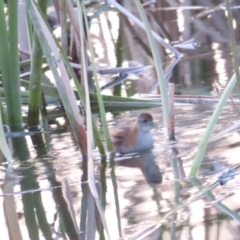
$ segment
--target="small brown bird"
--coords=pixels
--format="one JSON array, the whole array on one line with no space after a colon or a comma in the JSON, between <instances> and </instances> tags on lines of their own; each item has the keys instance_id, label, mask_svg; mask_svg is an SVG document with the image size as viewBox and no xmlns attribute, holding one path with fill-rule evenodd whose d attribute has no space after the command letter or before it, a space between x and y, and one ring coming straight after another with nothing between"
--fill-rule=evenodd
<instances>
[{"instance_id":1,"label":"small brown bird","mask_svg":"<svg viewBox=\"0 0 240 240\"><path fill-rule=\"evenodd\" d=\"M147 113L143 113L138 116L134 125L130 127L124 127L116 129L114 129L111 133L111 137L115 152L124 153L136 152L152 148L153 146L153 140L152 135L150 131L156 125L153 121L153 118L151 114Z\"/></svg>"}]
</instances>

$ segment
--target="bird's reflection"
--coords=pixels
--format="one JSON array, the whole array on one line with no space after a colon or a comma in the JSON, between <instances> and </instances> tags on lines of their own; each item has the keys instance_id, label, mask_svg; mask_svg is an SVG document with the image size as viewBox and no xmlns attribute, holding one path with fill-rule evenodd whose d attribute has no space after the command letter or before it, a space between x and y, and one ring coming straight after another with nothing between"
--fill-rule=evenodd
<instances>
[{"instance_id":1,"label":"bird's reflection","mask_svg":"<svg viewBox=\"0 0 240 240\"><path fill-rule=\"evenodd\" d=\"M127 159L122 160L117 162L117 165L125 166L127 167L140 168L146 180L149 184L160 184L162 181L162 174L158 166L155 161L156 157L152 152L153 151L149 150L147 151L143 151L138 153L138 155L136 155Z\"/></svg>"}]
</instances>

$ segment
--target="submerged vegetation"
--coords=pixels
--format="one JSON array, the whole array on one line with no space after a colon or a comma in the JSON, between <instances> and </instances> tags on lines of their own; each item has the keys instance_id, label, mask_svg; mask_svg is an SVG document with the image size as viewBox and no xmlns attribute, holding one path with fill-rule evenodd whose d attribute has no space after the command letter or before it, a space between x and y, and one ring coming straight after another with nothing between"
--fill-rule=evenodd
<instances>
[{"instance_id":1,"label":"submerged vegetation","mask_svg":"<svg viewBox=\"0 0 240 240\"><path fill-rule=\"evenodd\" d=\"M189 168L189 178L182 177L198 189L196 193L180 203L180 183L176 181L174 187L175 207L163 215L153 224L131 235L130 239L145 239L161 226L164 219L172 216L172 232L176 228L174 224L179 210L185 208L194 201L204 196L212 201L215 206L228 216L240 222L240 215L216 199L212 191L218 184L223 185L235 176L240 165L233 166L230 170L226 171L215 181L210 184L203 185L197 177L207 148L214 140L210 138L225 106L230 101L235 107L239 100L230 96L237 82L240 87L238 55L230 3L226 0L226 8L232 47L233 62L235 73L226 85L220 97L182 96L174 95L174 84L169 80L174 73L174 69L184 56L184 50L195 50L198 46L194 39L175 44L171 43L175 40L170 31L172 26L177 27L176 23L168 25L158 21L155 12L161 1L118 1L50 0L0 1L0 56L1 92L0 147L2 154L0 162L5 169L5 176L2 191L4 202L4 214L10 240L26 239L19 224L14 195L14 171L16 158L24 176L28 176L19 181L21 191L28 194L22 194L23 213L28 233L29 239L55 239L53 235L63 239L95 239L97 232L100 239L116 239L125 238L122 228L118 187L115 171L115 156L108 127L107 112L118 112L129 110L157 108L162 114L165 137L169 144L170 161L175 181L180 178L181 167L179 153L175 146L175 120L174 109L177 103L192 104L201 101L206 103L213 102L217 103L198 146L194 146L194 157ZM51 227L46 214L36 174L31 171L28 161L30 154L25 136L29 135L38 156L48 156L50 145L47 135L52 113L63 118L65 125L69 127L82 157L81 161L82 177L80 182L82 195L81 202L80 221L76 220L75 212L71 198L65 194L63 189L68 189L68 182L58 179L54 174L46 176L51 187L57 213ZM109 161L110 165L117 225L117 232L113 238L105 215L107 190L105 171ZM139 154L141 170L147 181L156 193L154 184L162 182L162 176L155 162L155 156L150 152ZM146 94L134 95L133 90L128 88L128 82L140 77L146 71L152 71L156 79L152 84L144 82L148 88ZM146 57L140 66L124 66L127 59L131 59L131 45L134 38L141 47ZM96 181L95 148L96 143L101 158L100 169L100 182ZM42 161L43 166L51 172L54 168L53 163ZM154 173L149 175L150 164L144 163L143 158L151 162ZM101 134L101 127L96 123L95 112L99 118L104 134ZM100 57L102 50L107 56L103 62ZM7 136L11 138L12 144L6 141ZM214 137L220 137L227 132L223 132ZM163 59L168 59L168 66L164 63ZM106 46L100 49L99 42ZM201 14L209 14L206 10ZM109 83L109 75L112 81ZM93 24L98 24L98 28Z\"/></svg>"}]
</instances>

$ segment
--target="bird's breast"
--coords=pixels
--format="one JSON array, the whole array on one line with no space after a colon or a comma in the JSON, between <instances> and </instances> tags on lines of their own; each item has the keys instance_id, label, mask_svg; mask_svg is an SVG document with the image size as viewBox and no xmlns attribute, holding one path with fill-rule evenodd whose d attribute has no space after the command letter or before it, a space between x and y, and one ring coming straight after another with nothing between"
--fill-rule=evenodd
<instances>
[{"instance_id":1,"label":"bird's breast","mask_svg":"<svg viewBox=\"0 0 240 240\"><path fill-rule=\"evenodd\" d=\"M152 148L153 146L153 140L151 132L139 132L137 142L136 144L139 149L143 149Z\"/></svg>"}]
</instances>

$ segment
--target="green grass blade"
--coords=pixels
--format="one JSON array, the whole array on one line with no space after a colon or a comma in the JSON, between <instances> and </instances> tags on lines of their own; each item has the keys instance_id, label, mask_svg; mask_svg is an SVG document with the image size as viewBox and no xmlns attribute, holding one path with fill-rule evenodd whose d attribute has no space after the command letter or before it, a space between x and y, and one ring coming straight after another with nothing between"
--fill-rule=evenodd
<instances>
[{"instance_id":1,"label":"green grass blade","mask_svg":"<svg viewBox=\"0 0 240 240\"><path fill-rule=\"evenodd\" d=\"M10 127L21 127L23 122L21 110L21 98L20 94L19 71L18 49L17 24L17 1L9 1L9 34L7 28L4 10L4 4L3 0L0 0L0 30L1 34L0 49L0 62L1 68L2 78L6 100L8 116L9 123Z\"/></svg>"},{"instance_id":2,"label":"green grass blade","mask_svg":"<svg viewBox=\"0 0 240 240\"><path fill-rule=\"evenodd\" d=\"M158 47L154 38L153 39L153 34L148 20L145 12L141 4L140 0L135 0L137 7L142 19L145 26L145 30L149 41L156 69L158 81L161 93L162 104L163 112L163 122L164 128L168 128L169 107L168 98L168 92L166 80L164 75L164 71L163 71L161 59L159 54Z\"/></svg>"},{"instance_id":3,"label":"green grass blade","mask_svg":"<svg viewBox=\"0 0 240 240\"><path fill-rule=\"evenodd\" d=\"M11 82L11 96L13 99L13 106L11 106L12 110L11 110L9 118L9 122L10 126L17 127L21 127L23 121L22 116L21 104L20 85L20 81L19 77L20 73L19 68L19 64L18 43L18 0L11 0L13 1L8 1L9 21L9 49L11 65L11 79L8 79L8 82ZM10 118L11 115L12 121Z\"/></svg>"},{"instance_id":4,"label":"green grass blade","mask_svg":"<svg viewBox=\"0 0 240 240\"><path fill-rule=\"evenodd\" d=\"M84 33L83 16L82 12L85 11L83 7L84 7L83 3L79 1L76 3L78 4L78 8L80 31L81 56L81 59L83 67L83 77L85 89L86 103L87 128L87 137L88 159L88 181L89 187L94 198L100 217L109 239L110 239L110 237L103 209L102 208L100 200L96 186L94 172L94 166L92 154L92 147L93 143L92 132L92 118L90 102L89 93L89 89L88 85L86 67L84 45Z\"/></svg>"},{"instance_id":5,"label":"green grass blade","mask_svg":"<svg viewBox=\"0 0 240 240\"><path fill-rule=\"evenodd\" d=\"M206 186L204 187L202 183L198 178L194 177L190 179L190 180L193 186L197 186L198 188L202 188L202 192L209 201L213 203L215 207L224 213L229 216L233 219L239 222L240 222L240 217L238 213L232 210L225 205L221 202L217 201L217 200L212 191L208 190L204 190L204 188L206 188Z\"/></svg>"},{"instance_id":6,"label":"green grass blade","mask_svg":"<svg viewBox=\"0 0 240 240\"><path fill-rule=\"evenodd\" d=\"M83 154L86 154L86 138L85 131L82 118L80 117L79 110L77 103L76 98L70 84L70 80L66 69L62 60L62 57L59 53L59 49L56 45L55 41L51 33L45 23L35 4L33 0L27 0L27 10L31 21L34 27L35 31L39 38L41 45L49 66L54 76L57 88L59 93L70 123L74 134L76 139L80 146Z\"/></svg>"},{"instance_id":7,"label":"green grass blade","mask_svg":"<svg viewBox=\"0 0 240 240\"><path fill-rule=\"evenodd\" d=\"M2 153L8 162L9 165L12 165L14 161L10 152L8 145L6 141L5 135L3 129L2 121L2 117L1 108L0 109L0 148Z\"/></svg>"},{"instance_id":8,"label":"green grass blade","mask_svg":"<svg viewBox=\"0 0 240 240\"><path fill-rule=\"evenodd\" d=\"M106 119L106 115L104 107L103 100L101 94L99 83L97 75L97 70L94 58L94 52L91 40L91 38L88 24L88 20L87 18L84 4L82 4L83 14L84 15L85 27L87 34L88 43L88 47L90 51L91 55L91 59L93 70L94 77L95 81L95 84L99 106L101 120L103 127L104 133L106 140L108 151L112 153L113 149L111 140Z\"/></svg>"},{"instance_id":9,"label":"green grass blade","mask_svg":"<svg viewBox=\"0 0 240 240\"><path fill-rule=\"evenodd\" d=\"M85 93L84 93L82 88L80 84L78 79L77 78L75 73L70 65L69 61L68 60L67 55L66 57L63 51L61 51L63 57L64 62L68 71L70 75L73 79L77 90L76 97L77 95L79 100L80 99L81 100L84 107L86 110L86 102ZM98 147L100 153L103 155L105 154L105 152L102 141L98 132L97 127L93 120L93 116L92 118L92 122L93 130L94 137ZM89 93L91 97L92 94L93 93ZM61 48L59 49L61 50Z\"/></svg>"},{"instance_id":10,"label":"green grass blade","mask_svg":"<svg viewBox=\"0 0 240 240\"><path fill-rule=\"evenodd\" d=\"M236 74L234 74L224 91L218 103L210 120L203 136L198 147L198 149L194 159L193 162L190 172L189 176L191 177L196 175L199 169L206 150L207 148L210 136L213 131L214 127L217 122L220 115L224 106L225 106L227 100L236 83Z\"/></svg>"},{"instance_id":11,"label":"green grass blade","mask_svg":"<svg viewBox=\"0 0 240 240\"><path fill-rule=\"evenodd\" d=\"M29 100L28 121L28 125L31 126L37 126L39 123L39 112L41 105L41 83L42 71L43 55L40 43L39 44L38 36L34 33L33 42L32 53L31 70L29 88ZM48 0L38 0L38 3L40 8L45 15L46 15L47 4Z\"/></svg>"},{"instance_id":12,"label":"green grass blade","mask_svg":"<svg viewBox=\"0 0 240 240\"><path fill-rule=\"evenodd\" d=\"M56 44L60 51L61 56L64 63L69 74L74 81L75 85L77 89L77 92L75 92L75 96L82 101L84 108L85 106L85 95L81 86L78 79L77 79L76 75L71 66L68 60L68 58L66 54L62 49L58 42L57 42L55 38L54 39ZM101 154L105 154L105 152L102 141L99 134L95 123L93 121L93 129L94 137L98 146L99 150ZM51 88L51 86L43 85L42 85L44 93L47 94L46 91L50 92L48 93L53 93L58 94L58 92L53 89L54 87ZM43 20L48 28L49 30L50 28L47 22L46 22L44 18ZM40 11L39 13L41 13Z\"/></svg>"}]
</instances>

